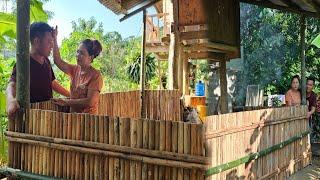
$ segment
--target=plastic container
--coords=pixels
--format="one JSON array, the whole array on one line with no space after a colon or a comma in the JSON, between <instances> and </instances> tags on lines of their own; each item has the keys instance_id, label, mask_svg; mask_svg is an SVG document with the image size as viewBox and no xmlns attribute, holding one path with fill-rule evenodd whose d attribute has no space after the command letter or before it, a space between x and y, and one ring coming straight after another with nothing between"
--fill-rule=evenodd
<instances>
[{"instance_id":1,"label":"plastic container","mask_svg":"<svg viewBox=\"0 0 320 180\"><path fill-rule=\"evenodd\" d=\"M196 84L195 91L195 95L198 96L204 96L205 94L205 85L202 81L198 81Z\"/></svg>"},{"instance_id":2,"label":"plastic container","mask_svg":"<svg viewBox=\"0 0 320 180\"><path fill-rule=\"evenodd\" d=\"M207 106L202 105L198 105L197 108L197 110L199 114L199 116L202 122L206 121L205 120L206 115L207 117Z\"/></svg>"}]
</instances>

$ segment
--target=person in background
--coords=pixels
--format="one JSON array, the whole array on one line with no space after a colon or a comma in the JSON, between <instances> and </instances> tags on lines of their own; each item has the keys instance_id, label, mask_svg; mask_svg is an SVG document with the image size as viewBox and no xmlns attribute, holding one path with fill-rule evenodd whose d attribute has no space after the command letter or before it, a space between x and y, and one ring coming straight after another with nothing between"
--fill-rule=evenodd
<instances>
[{"instance_id":1,"label":"person in background","mask_svg":"<svg viewBox=\"0 0 320 180\"><path fill-rule=\"evenodd\" d=\"M307 96L307 102L308 108L307 117L311 119L310 117L315 113L317 104L317 97L315 93L313 92L313 88L315 83L315 79L312 77L308 77L307 79L307 83L306 87L307 91L306 98Z\"/></svg>"},{"instance_id":2,"label":"person in background","mask_svg":"<svg viewBox=\"0 0 320 180\"><path fill-rule=\"evenodd\" d=\"M95 58L99 55L102 50L102 47L99 41L95 40L86 39L81 42L78 48L76 58L78 63L75 65L70 64L61 59L61 58L57 42L57 26L53 33L54 41L54 46L53 51L54 61L58 68L68 75L71 79L71 83L70 90L71 92L70 99L57 99L53 102L62 106L71 106L71 112L83 113L98 114L98 105L100 93L103 85L103 79L101 73L97 70L91 66L91 64Z\"/></svg>"},{"instance_id":3,"label":"person in background","mask_svg":"<svg viewBox=\"0 0 320 180\"><path fill-rule=\"evenodd\" d=\"M52 32L53 28L46 23L42 22L36 22L31 24L30 29L30 40L31 44L30 57L30 103L46 101L50 100L53 96L52 90L66 97L70 95L69 91L62 87L56 79L49 60L48 61L48 56L49 56L53 47L53 41ZM15 118L16 113L20 107L16 99L16 81L17 77L16 66L14 66L8 85L6 91L7 104L6 109L9 119L12 120Z\"/></svg>"},{"instance_id":4,"label":"person in background","mask_svg":"<svg viewBox=\"0 0 320 180\"><path fill-rule=\"evenodd\" d=\"M301 105L301 94L299 89L300 79L298 75L296 75L292 77L291 82L291 87L287 92L285 95L286 106L296 106Z\"/></svg>"}]
</instances>

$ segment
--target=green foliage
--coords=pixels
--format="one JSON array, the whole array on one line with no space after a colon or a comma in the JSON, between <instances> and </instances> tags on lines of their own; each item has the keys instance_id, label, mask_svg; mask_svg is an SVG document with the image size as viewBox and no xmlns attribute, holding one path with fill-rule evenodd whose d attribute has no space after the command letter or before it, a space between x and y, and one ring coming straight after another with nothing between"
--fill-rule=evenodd
<instances>
[{"instance_id":1,"label":"green foliage","mask_svg":"<svg viewBox=\"0 0 320 180\"><path fill-rule=\"evenodd\" d=\"M315 47L320 48L320 33L311 43L311 44L317 46Z\"/></svg>"},{"instance_id":2,"label":"green foliage","mask_svg":"<svg viewBox=\"0 0 320 180\"><path fill-rule=\"evenodd\" d=\"M131 80L136 83L140 83L140 78L141 60L141 54L139 53L137 53L135 59L133 63L129 64L128 68L127 69L127 73L130 79ZM145 80L148 85L148 83L149 81L156 76L156 64L155 57L154 57L149 54L146 57L145 62L146 60L146 78Z\"/></svg>"},{"instance_id":3,"label":"green foliage","mask_svg":"<svg viewBox=\"0 0 320 180\"><path fill-rule=\"evenodd\" d=\"M6 41L5 37L15 39L16 37L16 14L14 13L6 13L0 12L0 42L4 42ZM30 21L33 22L38 21L42 21L46 22L48 20L48 16L44 10L43 9L43 3L37 0L31 0L30 3Z\"/></svg>"},{"instance_id":4,"label":"green foliage","mask_svg":"<svg viewBox=\"0 0 320 180\"><path fill-rule=\"evenodd\" d=\"M301 73L300 46L299 48L300 40L299 36L300 32L299 16L295 14L279 12L279 11L246 4L241 4L241 41L244 51L243 57L244 61L244 72L241 84L245 87L251 84L255 84L259 85L265 89L265 93L279 93L284 94L288 89L290 85L290 81L291 77ZM317 80L320 80L320 51L314 48L316 46L310 46L311 42L315 35L320 29L320 21L312 18L307 18L307 24L306 39L307 43L306 52L306 63L307 77L311 74L315 76ZM319 85L316 83L315 91L319 91Z\"/></svg>"}]
</instances>

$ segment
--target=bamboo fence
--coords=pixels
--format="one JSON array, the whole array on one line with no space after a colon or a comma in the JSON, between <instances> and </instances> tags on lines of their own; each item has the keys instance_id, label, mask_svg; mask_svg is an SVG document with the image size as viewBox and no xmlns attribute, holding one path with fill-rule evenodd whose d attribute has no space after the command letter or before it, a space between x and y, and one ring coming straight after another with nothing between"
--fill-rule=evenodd
<instances>
[{"instance_id":1,"label":"bamboo fence","mask_svg":"<svg viewBox=\"0 0 320 180\"><path fill-rule=\"evenodd\" d=\"M288 107L239 112L221 115L211 116L207 117L205 126L206 152L210 162L210 167L215 167L223 164L231 166L233 162L235 167L208 177L212 179L272 179L270 178L284 179L311 163L311 151L308 136L302 136L302 138L296 138L285 144L279 144L293 137L298 136L308 131L308 122L306 116L307 109L304 105L299 107ZM268 149L273 151L260 157L258 152L263 153ZM253 154L258 157L248 157ZM253 161L246 161L246 158L251 159ZM247 162L241 164L240 161ZM271 147L277 145L279 147ZM218 167L223 169L223 166Z\"/></svg>"},{"instance_id":2,"label":"bamboo fence","mask_svg":"<svg viewBox=\"0 0 320 180\"><path fill-rule=\"evenodd\" d=\"M29 115L30 119L25 122L25 131L8 131L6 134L10 143L14 144L12 153L14 158L10 167L31 173L70 179L183 179L186 177L192 177L200 179L204 179L204 173L206 168L207 160L204 155L203 128L203 124L192 124L174 121L153 120L143 119L123 118L104 116L98 116L86 114L66 113L47 110L31 109Z\"/></svg>"},{"instance_id":3,"label":"bamboo fence","mask_svg":"<svg viewBox=\"0 0 320 180\"><path fill-rule=\"evenodd\" d=\"M146 90L146 118L151 119L159 120L163 120L180 121L181 117L180 101L181 93L177 90ZM107 93L101 94L99 104L98 114L110 116L115 117L115 116L124 117L135 118L139 118L141 114L141 97L140 99L141 94L140 91L129 91L127 92L123 92Z\"/></svg>"},{"instance_id":4,"label":"bamboo fence","mask_svg":"<svg viewBox=\"0 0 320 180\"><path fill-rule=\"evenodd\" d=\"M141 114L141 95L140 91L129 91L127 92L121 92L105 93L100 95L99 103L98 108L98 114L101 115L116 117L140 118ZM146 118L151 119L157 120L161 120L180 121L182 117L180 102L180 92L177 90L146 90ZM62 112L69 112L69 107L61 107L52 103L51 99L50 101L43 102L31 104L31 109L37 109L50 110Z\"/></svg>"},{"instance_id":5,"label":"bamboo fence","mask_svg":"<svg viewBox=\"0 0 320 180\"><path fill-rule=\"evenodd\" d=\"M18 123L12 125L6 133L10 144L9 154L10 158L9 167L36 174L67 179L206 179L263 179L285 179L293 173L310 164L311 158L310 141L308 135L308 121L306 117L306 106L288 107L240 112L206 117L205 124L193 124L176 121L154 120L134 118L123 118L101 115L96 115L69 113L37 109L31 109L29 113L30 119L24 122L22 128L18 128Z\"/></svg>"}]
</instances>

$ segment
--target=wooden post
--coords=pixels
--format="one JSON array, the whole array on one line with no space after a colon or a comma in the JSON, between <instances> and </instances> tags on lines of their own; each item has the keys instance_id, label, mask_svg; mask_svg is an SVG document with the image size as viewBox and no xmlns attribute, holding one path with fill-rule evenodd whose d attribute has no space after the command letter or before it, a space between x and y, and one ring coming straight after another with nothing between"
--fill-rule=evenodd
<instances>
[{"instance_id":1,"label":"wooden post","mask_svg":"<svg viewBox=\"0 0 320 180\"><path fill-rule=\"evenodd\" d=\"M179 90L181 93L182 95L183 91L183 87L184 89L183 83L184 85L183 80L184 80L183 71L184 68L182 67L184 66L185 54L182 48L181 47L179 52L178 67L178 86Z\"/></svg>"},{"instance_id":2,"label":"wooden post","mask_svg":"<svg viewBox=\"0 0 320 180\"><path fill-rule=\"evenodd\" d=\"M227 82L226 65L226 58L219 62L220 64L220 97L221 113L226 114L224 113L228 113L228 93Z\"/></svg>"},{"instance_id":3,"label":"wooden post","mask_svg":"<svg viewBox=\"0 0 320 180\"><path fill-rule=\"evenodd\" d=\"M17 60L16 65L17 71L16 94L16 98L20 105L20 110L18 113L14 122L9 121L9 130L11 131L24 132L24 121L28 118L29 104L30 99L29 90L30 60L29 62L30 57L29 52L29 31L30 21L29 17L30 11L30 0L17 0L17 25L16 29L17 35L17 47L16 54ZM8 165L13 168L14 166L19 167L20 163L20 157L21 153L19 145L9 142L9 158Z\"/></svg>"},{"instance_id":4,"label":"wooden post","mask_svg":"<svg viewBox=\"0 0 320 180\"><path fill-rule=\"evenodd\" d=\"M18 112L18 124L22 125L23 120L25 120L24 117L27 118L27 113L29 109L30 95L29 89L30 79L30 65L29 42L30 20L29 18L30 12L30 0L18 0L17 3L17 61L16 65L17 71L16 93L16 97L22 111ZM22 126L19 127L21 131Z\"/></svg>"},{"instance_id":5,"label":"wooden post","mask_svg":"<svg viewBox=\"0 0 320 180\"><path fill-rule=\"evenodd\" d=\"M170 39L168 63L169 64L168 71L169 76L168 77L168 89L170 90L179 88L178 73L179 51L180 53L180 42L178 24L178 0L171 0L172 4L172 9L173 13L172 14L173 16L172 21Z\"/></svg>"},{"instance_id":6,"label":"wooden post","mask_svg":"<svg viewBox=\"0 0 320 180\"><path fill-rule=\"evenodd\" d=\"M300 51L301 61L301 76L302 90L301 88L302 94L302 104L305 105L306 105L306 75L305 58L305 38L306 24L305 15L301 15L300 20L300 47L301 53Z\"/></svg>"},{"instance_id":7,"label":"wooden post","mask_svg":"<svg viewBox=\"0 0 320 180\"><path fill-rule=\"evenodd\" d=\"M146 70L145 63L145 51L146 33L146 9L144 9L143 12L143 32L142 39L141 56L141 62L140 79L140 83L141 101L141 118L145 118L146 116L145 98L145 74Z\"/></svg>"},{"instance_id":8,"label":"wooden post","mask_svg":"<svg viewBox=\"0 0 320 180\"><path fill-rule=\"evenodd\" d=\"M188 58L185 57L187 56L182 56L186 59L181 59L181 60L183 64L183 93L184 95L188 95L190 94L189 89L189 73L190 69L189 65Z\"/></svg>"}]
</instances>

